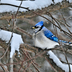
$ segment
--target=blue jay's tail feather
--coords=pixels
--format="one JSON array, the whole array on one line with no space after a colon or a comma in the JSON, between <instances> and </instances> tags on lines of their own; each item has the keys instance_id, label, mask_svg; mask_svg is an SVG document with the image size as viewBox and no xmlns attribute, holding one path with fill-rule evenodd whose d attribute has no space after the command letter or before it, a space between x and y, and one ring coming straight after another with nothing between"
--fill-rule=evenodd
<instances>
[{"instance_id":1,"label":"blue jay's tail feather","mask_svg":"<svg viewBox=\"0 0 72 72\"><path fill-rule=\"evenodd\" d=\"M67 45L71 45L72 47L72 43L67 41L61 40L59 40L60 44L61 42Z\"/></svg>"}]
</instances>

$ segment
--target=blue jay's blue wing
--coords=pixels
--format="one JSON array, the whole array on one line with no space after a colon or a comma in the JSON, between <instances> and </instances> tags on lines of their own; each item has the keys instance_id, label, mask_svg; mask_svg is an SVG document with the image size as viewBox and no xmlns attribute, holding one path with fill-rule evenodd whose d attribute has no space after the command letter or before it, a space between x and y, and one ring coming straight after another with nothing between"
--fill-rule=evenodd
<instances>
[{"instance_id":1,"label":"blue jay's blue wing","mask_svg":"<svg viewBox=\"0 0 72 72\"><path fill-rule=\"evenodd\" d=\"M43 31L45 36L51 40L57 42L67 43L72 44L72 43L67 41L61 40L59 40L55 35L54 36L52 32L45 27L43 27Z\"/></svg>"},{"instance_id":2,"label":"blue jay's blue wing","mask_svg":"<svg viewBox=\"0 0 72 72\"><path fill-rule=\"evenodd\" d=\"M58 39L55 35L54 36L52 32L45 27L43 27L43 31L45 36L50 39L56 42L58 42Z\"/></svg>"}]
</instances>

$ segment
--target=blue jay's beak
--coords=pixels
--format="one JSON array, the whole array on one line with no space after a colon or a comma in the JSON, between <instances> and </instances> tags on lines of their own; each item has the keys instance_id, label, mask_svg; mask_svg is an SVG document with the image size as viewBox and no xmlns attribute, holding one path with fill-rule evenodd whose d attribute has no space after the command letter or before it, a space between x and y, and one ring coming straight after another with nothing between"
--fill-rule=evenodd
<instances>
[{"instance_id":1,"label":"blue jay's beak","mask_svg":"<svg viewBox=\"0 0 72 72\"><path fill-rule=\"evenodd\" d=\"M34 25L33 27L32 25L31 29L35 29Z\"/></svg>"}]
</instances>

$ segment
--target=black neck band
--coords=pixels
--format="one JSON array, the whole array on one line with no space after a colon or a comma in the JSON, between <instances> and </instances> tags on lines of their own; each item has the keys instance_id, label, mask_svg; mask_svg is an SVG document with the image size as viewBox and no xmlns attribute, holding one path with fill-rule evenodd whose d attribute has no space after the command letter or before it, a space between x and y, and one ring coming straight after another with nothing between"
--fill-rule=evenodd
<instances>
[{"instance_id":1,"label":"black neck band","mask_svg":"<svg viewBox=\"0 0 72 72\"><path fill-rule=\"evenodd\" d=\"M43 27L45 25L42 25L40 29L37 31L40 31Z\"/></svg>"}]
</instances>

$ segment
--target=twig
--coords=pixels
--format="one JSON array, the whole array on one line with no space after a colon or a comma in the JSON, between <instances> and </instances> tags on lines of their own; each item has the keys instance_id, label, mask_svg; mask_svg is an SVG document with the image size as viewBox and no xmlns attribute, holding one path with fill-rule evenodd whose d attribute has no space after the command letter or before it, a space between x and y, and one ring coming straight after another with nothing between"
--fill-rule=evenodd
<instances>
[{"instance_id":1,"label":"twig","mask_svg":"<svg viewBox=\"0 0 72 72\"><path fill-rule=\"evenodd\" d=\"M69 72L71 72L70 65L68 62L68 61L64 48L61 46L60 46L63 50L63 52L65 56L65 58L69 67Z\"/></svg>"},{"instance_id":2,"label":"twig","mask_svg":"<svg viewBox=\"0 0 72 72\"><path fill-rule=\"evenodd\" d=\"M23 61L22 62L21 67L20 67L18 72L20 72L21 69L25 60Z\"/></svg>"},{"instance_id":3,"label":"twig","mask_svg":"<svg viewBox=\"0 0 72 72\"><path fill-rule=\"evenodd\" d=\"M23 72L24 72L30 67L31 63L29 63Z\"/></svg>"},{"instance_id":4,"label":"twig","mask_svg":"<svg viewBox=\"0 0 72 72\"><path fill-rule=\"evenodd\" d=\"M13 16L12 14L13 20L13 27L11 39L12 39L13 35L14 28L16 24L16 17L20 7L21 7L22 1L21 2L15 15L15 21ZM11 64L10 67L10 72L13 72L13 64ZM10 63L13 63L13 56L10 60Z\"/></svg>"},{"instance_id":5,"label":"twig","mask_svg":"<svg viewBox=\"0 0 72 72\"><path fill-rule=\"evenodd\" d=\"M60 60L62 63L67 64L68 64L68 63L63 61L61 60ZM72 65L72 63L69 63L70 64Z\"/></svg>"},{"instance_id":6,"label":"twig","mask_svg":"<svg viewBox=\"0 0 72 72\"><path fill-rule=\"evenodd\" d=\"M36 58L41 56L47 52L45 51L44 50L41 54L41 52L37 53L38 54L34 57L30 57L32 58L28 59L25 61L23 62L25 63L34 59L36 59ZM3 64L5 65L6 65L6 66L11 64L16 65L22 63L22 60L14 63ZM23 49L22 50L23 52Z\"/></svg>"},{"instance_id":7,"label":"twig","mask_svg":"<svg viewBox=\"0 0 72 72\"><path fill-rule=\"evenodd\" d=\"M36 60L32 60L33 63L39 67L41 67L34 61ZM27 53L29 58L31 58L31 56L26 50L26 54Z\"/></svg>"},{"instance_id":8,"label":"twig","mask_svg":"<svg viewBox=\"0 0 72 72\"><path fill-rule=\"evenodd\" d=\"M48 12L46 13L49 14L52 19L57 23L60 29L61 29L61 27L59 23L57 21L51 14L52 13Z\"/></svg>"},{"instance_id":9,"label":"twig","mask_svg":"<svg viewBox=\"0 0 72 72\"><path fill-rule=\"evenodd\" d=\"M55 18L55 19L63 25L65 26L65 24L61 21ZM66 24L68 27L72 27L70 25Z\"/></svg>"},{"instance_id":10,"label":"twig","mask_svg":"<svg viewBox=\"0 0 72 72\"><path fill-rule=\"evenodd\" d=\"M13 20L13 24L12 33L11 37L9 41L9 46L10 44L10 42L13 36L14 28L14 23L15 25L13 14L12 16ZM10 72L13 72L13 64L11 64L10 67ZM13 63L13 56L10 60L10 63Z\"/></svg>"},{"instance_id":11,"label":"twig","mask_svg":"<svg viewBox=\"0 0 72 72\"><path fill-rule=\"evenodd\" d=\"M9 40L7 49L6 50L2 57L0 57L1 60L6 54L10 46L10 43L12 39L13 35L14 28L13 28L10 40Z\"/></svg>"},{"instance_id":12,"label":"twig","mask_svg":"<svg viewBox=\"0 0 72 72\"><path fill-rule=\"evenodd\" d=\"M0 5L8 5L16 7L20 7L19 6L7 3L0 3ZM21 8L29 10L29 9L25 7L21 7Z\"/></svg>"},{"instance_id":13,"label":"twig","mask_svg":"<svg viewBox=\"0 0 72 72\"><path fill-rule=\"evenodd\" d=\"M52 66L52 65L49 60L45 57L45 58L48 62L53 70L56 72L58 71Z\"/></svg>"},{"instance_id":14,"label":"twig","mask_svg":"<svg viewBox=\"0 0 72 72\"><path fill-rule=\"evenodd\" d=\"M4 71L5 72L9 72L4 66L1 62L0 65L3 69Z\"/></svg>"},{"instance_id":15,"label":"twig","mask_svg":"<svg viewBox=\"0 0 72 72\"><path fill-rule=\"evenodd\" d=\"M38 72L40 72L36 66L35 65L33 61L34 60L31 60L32 64L35 68L37 71ZM30 57L26 54L28 53L24 52L28 59L30 59Z\"/></svg>"},{"instance_id":16,"label":"twig","mask_svg":"<svg viewBox=\"0 0 72 72\"><path fill-rule=\"evenodd\" d=\"M23 0L22 0L19 6L18 7L17 11L15 15L15 19L17 15L19 10L21 7Z\"/></svg>"},{"instance_id":17,"label":"twig","mask_svg":"<svg viewBox=\"0 0 72 72\"><path fill-rule=\"evenodd\" d=\"M61 14L65 22L65 25L64 25L71 34L72 34L72 32L68 29L67 25L68 26L64 17L62 13Z\"/></svg>"},{"instance_id":18,"label":"twig","mask_svg":"<svg viewBox=\"0 0 72 72\"><path fill-rule=\"evenodd\" d=\"M24 30L18 27L16 27L16 31L17 30L22 33L24 33L30 37L31 39L32 37L33 36Z\"/></svg>"}]
</instances>

